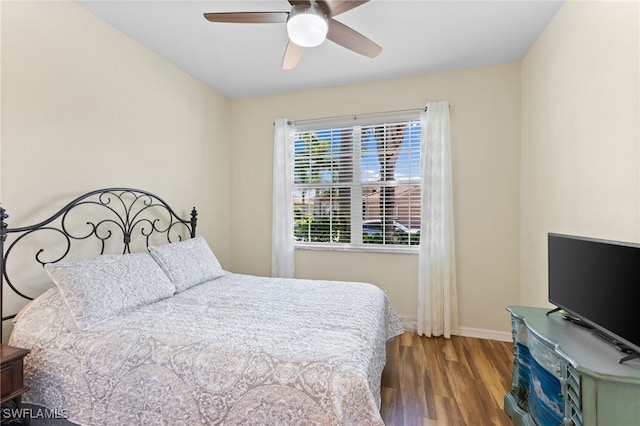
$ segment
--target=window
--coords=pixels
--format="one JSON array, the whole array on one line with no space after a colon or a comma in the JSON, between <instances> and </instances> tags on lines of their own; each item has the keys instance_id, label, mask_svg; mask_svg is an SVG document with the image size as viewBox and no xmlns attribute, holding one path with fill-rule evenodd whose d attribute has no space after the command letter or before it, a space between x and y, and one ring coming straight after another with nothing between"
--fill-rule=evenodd
<instances>
[{"instance_id":1,"label":"window","mask_svg":"<svg viewBox=\"0 0 640 426\"><path fill-rule=\"evenodd\" d=\"M420 147L422 130L418 112L408 116L357 118L358 124L350 124L325 122L304 127L294 124L294 186L293 190L294 232L297 246L315 246L345 248L405 248L419 245L421 204L420 183Z\"/></svg>"}]
</instances>

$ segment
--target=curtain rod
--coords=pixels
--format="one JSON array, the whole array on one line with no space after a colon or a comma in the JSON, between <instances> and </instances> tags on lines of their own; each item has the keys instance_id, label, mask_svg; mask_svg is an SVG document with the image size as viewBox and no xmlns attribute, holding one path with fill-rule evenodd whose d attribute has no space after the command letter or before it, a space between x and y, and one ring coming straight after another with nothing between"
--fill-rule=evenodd
<instances>
[{"instance_id":1,"label":"curtain rod","mask_svg":"<svg viewBox=\"0 0 640 426\"><path fill-rule=\"evenodd\" d=\"M362 117L362 118L380 116L413 112L427 111L427 106L419 108L400 110L372 113L358 114L335 116L318 118L312 119L294 120L290 120L286 123L290 125L299 124L309 124L315 122L330 120L342 120L351 119L355 120Z\"/></svg>"}]
</instances>

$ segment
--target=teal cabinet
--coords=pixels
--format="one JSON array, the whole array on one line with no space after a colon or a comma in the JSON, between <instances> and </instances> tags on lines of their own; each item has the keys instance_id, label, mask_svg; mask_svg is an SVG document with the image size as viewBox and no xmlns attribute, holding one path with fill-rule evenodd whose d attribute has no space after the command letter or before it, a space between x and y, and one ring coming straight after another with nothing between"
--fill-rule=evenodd
<instances>
[{"instance_id":1,"label":"teal cabinet","mask_svg":"<svg viewBox=\"0 0 640 426\"><path fill-rule=\"evenodd\" d=\"M598 337L590 330L567 321L557 312L547 316L548 309L520 306L511 306L506 309L510 312L514 347L513 377L511 389L504 397L504 410L516 426L640 426L640 359L634 359L621 364L619 360L626 355Z\"/></svg>"}]
</instances>

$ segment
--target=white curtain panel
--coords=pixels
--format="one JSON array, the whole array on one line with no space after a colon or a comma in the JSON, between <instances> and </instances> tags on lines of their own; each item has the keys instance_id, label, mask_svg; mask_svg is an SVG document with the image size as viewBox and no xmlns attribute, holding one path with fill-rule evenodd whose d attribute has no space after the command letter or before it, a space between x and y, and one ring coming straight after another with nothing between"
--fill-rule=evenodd
<instances>
[{"instance_id":1,"label":"white curtain panel","mask_svg":"<svg viewBox=\"0 0 640 426\"><path fill-rule=\"evenodd\" d=\"M287 119L278 119L275 121L274 142L273 188L272 249L272 269L271 273L273 277L289 278L294 277L294 243L293 226L294 222L292 204L293 174L293 144L291 127Z\"/></svg>"},{"instance_id":2,"label":"white curtain panel","mask_svg":"<svg viewBox=\"0 0 640 426\"><path fill-rule=\"evenodd\" d=\"M448 101L427 103L427 111L421 113L422 129L422 186L421 233L419 261L418 292L418 317L417 330L419 335L448 337L458 332L458 322L453 201L452 186L450 129Z\"/></svg>"}]
</instances>

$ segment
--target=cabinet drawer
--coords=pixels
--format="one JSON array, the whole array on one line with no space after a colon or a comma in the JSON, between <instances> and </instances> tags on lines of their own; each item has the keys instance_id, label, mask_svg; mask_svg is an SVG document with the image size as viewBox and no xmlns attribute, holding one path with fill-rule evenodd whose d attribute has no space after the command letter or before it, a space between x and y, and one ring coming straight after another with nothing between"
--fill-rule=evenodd
<instances>
[{"instance_id":1,"label":"cabinet drawer","mask_svg":"<svg viewBox=\"0 0 640 426\"><path fill-rule=\"evenodd\" d=\"M3 365L0 371L0 379L1 387L0 398L4 399L5 397L9 395L17 388L22 385L14 383L15 369L13 363L8 363L10 364Z\"/></svg>"}]
</instances>

